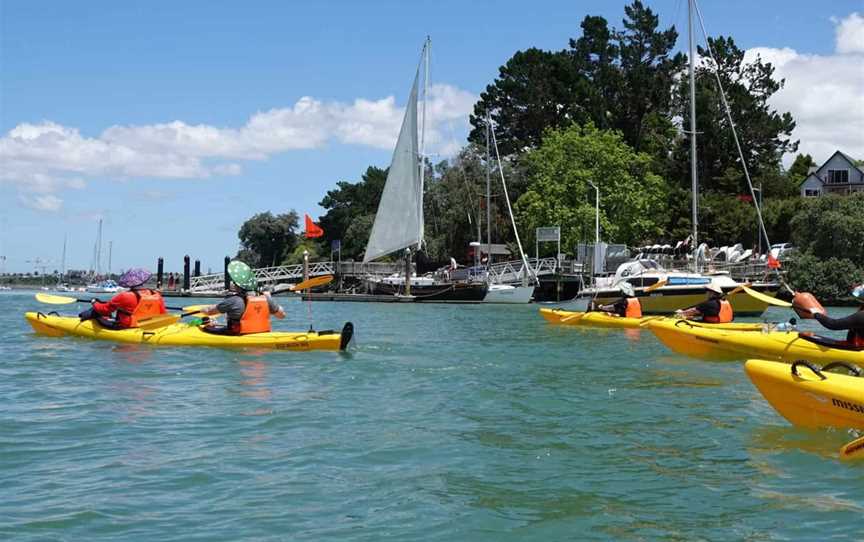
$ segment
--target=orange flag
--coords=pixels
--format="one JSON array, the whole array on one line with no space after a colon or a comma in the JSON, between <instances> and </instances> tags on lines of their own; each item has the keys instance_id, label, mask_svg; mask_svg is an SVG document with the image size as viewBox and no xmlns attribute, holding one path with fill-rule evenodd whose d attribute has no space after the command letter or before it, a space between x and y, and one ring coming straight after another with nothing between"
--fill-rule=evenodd
<instances>
[{"instance_id":1,"label":"orange flag","mask_svg":"<svg viewBox=\"0 0 864 542\"><path fill-rule=\"evenodd\" d=\"M305 214L305 226L306 230L305 235L306 238L315 238L323 236L324 232L323 229L316 225L308 214Z\"/></svg>"}]
</instances>

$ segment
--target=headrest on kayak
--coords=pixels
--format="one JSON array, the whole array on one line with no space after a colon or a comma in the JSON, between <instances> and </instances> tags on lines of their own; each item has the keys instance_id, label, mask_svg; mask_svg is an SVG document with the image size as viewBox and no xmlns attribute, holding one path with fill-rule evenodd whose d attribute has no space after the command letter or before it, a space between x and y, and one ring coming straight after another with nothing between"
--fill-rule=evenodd
<instances>
[{"instance_id":1,"label":"headrest on kayak","mask_svg":"<svg viewBox=\"0 0 864 542\"><path fill-rule=\"evenodd\" d=\"M118 279L117 284L122 287L127 288L132 288L140 286L146 283L151 276L150 272L141 268L132 268L127 271Z\"/></svg>"},{"instance_id":2,"label":"headrest on kayak","mask_svg":"<svg viewBox=\"0 0 864 542\"><path fill-rule=\"evenodd\" d=\"M713 282L711 282L705 286L706 290L720 295L724 294L722 288Z\"/></svg>"},{"instance_id":3,"label":"headrest on kayak","mask_svg":"<svg viewBox=\"0 0 864 542\"><path fill-rule=\"evenodd\" d=\"M635 291L631 284L627 282L621 282L618 286L619 290L627 297L636 297Z\"/></svg>"}]
</instances>

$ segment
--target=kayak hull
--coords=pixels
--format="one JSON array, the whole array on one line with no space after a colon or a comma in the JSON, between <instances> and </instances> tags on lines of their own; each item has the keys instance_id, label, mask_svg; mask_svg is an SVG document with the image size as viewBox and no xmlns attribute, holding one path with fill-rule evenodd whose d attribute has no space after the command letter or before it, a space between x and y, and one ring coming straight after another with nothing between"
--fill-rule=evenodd
<instances>
[{"instance_id":1,"label":"kayak hull","mask_svg":"<svg viewBox=\"0 0 864 542\"><path fill-rule=\"evenodd\" d=\"M677 321L677 319L657 317L628 318L610 314L600 311L584 312L556 309L542 308L538 310L544 319L553 324L611 328L627 328L631 329L643 327L642 324L658 319ZM717 329L732 329L744 331L762 331L767 324L759 323L745 323L711 324L692 322L691 325L711 327Z\"/></svg>"},{"instance_id":2,"label":"kayak hull","mask_svg":"<svg viewBox=\"0 0 864 542\"><path fill-rule=\"evenodd\" d=\"M335 351L345 348L353 333L353 327L349 322L342 331L302 332L279 332L261 333L239 336L216 335L204 332L198 326L183 324L173 324L160 328L148 330L137 328L122 330L112 330L106 329L93 320L81 321L75 317L66 317L35 312L28 312L24 316L35 332L40 335L54 337L73 336L124 343L149 344L171 346L187 346L268 348L295 351L328 350Z\"/></svg>"},{"instance_id":3,"label":"kayak hull","mask_svg":"<svg viewBox=\"0 0 864 542\"><path fill-rule=\"evenodd\" d=\"M655 320L645 324L659 340L671 350L680 354L707 360L724 361L743 360L756 357L769 360L782 361L789 363L800 359L804 359L819 363L841 361L864 364L864 351L854 351L828 347L814 343L801 337L797 331L766 331L759 333L707 328L685 324L681 321Z\"/></svg>"},{"instance_id":4,"label":"kayak hull","mask_svg":"<svg viewBox=\"0 0 864 542\"><path fill-rule=\"evenodd\" d=\"M750 359L745 364L745 369L750 379L763 396L777 412L794 425L811 428L831 427L864 429L864 378L822 371L823 379L806 367L801 366L797 367L797 376L793 374L790 365L773 361Z\"/></svg>"}]
</instances>

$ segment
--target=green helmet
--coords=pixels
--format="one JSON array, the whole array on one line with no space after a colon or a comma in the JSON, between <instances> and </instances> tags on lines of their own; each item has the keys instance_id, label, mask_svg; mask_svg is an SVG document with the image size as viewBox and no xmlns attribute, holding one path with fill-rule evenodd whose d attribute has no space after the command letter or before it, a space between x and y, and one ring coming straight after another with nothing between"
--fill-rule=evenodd
<instances>
[{"instance_id":1,"label":"green helmet","mask_svg":"<svg viewBox=\"0 0 864 542\"><path fill-rule=\"evenodd\" d=\"M255 290L257 287L257 280L253 271L246 263L238 260L234 260L229 263L228 268L228 273L230 278L236 285L244 290L249 291Z\"/></svg>"}]
</instances>

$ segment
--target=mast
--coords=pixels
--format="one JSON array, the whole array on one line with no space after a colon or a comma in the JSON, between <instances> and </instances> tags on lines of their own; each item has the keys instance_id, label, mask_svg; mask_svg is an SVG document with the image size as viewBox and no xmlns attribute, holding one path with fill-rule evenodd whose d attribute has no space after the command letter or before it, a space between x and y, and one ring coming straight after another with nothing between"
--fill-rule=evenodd
<instances>
[{"instance_id":1,"label":"mast","mask_svg":"<svg viewBox=\"0 0 864 542\"><path fill-rule=\"evenodd\" d=\"M60 280L61 278L61 282L65 276L66 272L66 258L67 242L68 234L64 234L64 238L62 254L61 261L61 275Z\"/></svg>"},{"instance_id":2,"label":"mast","mask_svg":"<svg viewBox=\"0 0 864 542\"><path fill-rule=\"evenodd\" d=\"M424 229L425 221L423 212L423 208L425 177L425 144L426 120L426 110L428 99L430 65L431 37L427 35L423 50L424 68L423 100L421 107L420 133L419 138L420 145L419 150L420 185L419 212L420 219L419 224L419 241L417 246L417 250L421 250L424 237Z\"/></svg>"},{"instance_id":3,"label":"mast","mask_svg":"<svg viewBox=\"0 0 864 542\"><path fill-rule=\"evenodd\" d=\"M108 248L108 264L107 273L110 279L112 264L112 253L113 241L109 241Z\"/></svg>"},{"instance_id":4,"label":"mast","mask_svg":"<svg viewBox=\"0 0 864 542\"><path fill-rule=\"evenodd\" d=\"M491 266L492 261L491 236L491 170L490 147L490 129L491 117L487 109L486 120L486 161L487 165L486 172L486 211L487 233L487 268Z\"/></svg>"},{"instance_id":5,"label":"mast","mask_svg":"<svg viewBox=\"0 0 864 542\"><path fill-rule=\"evenodd\" d=\"M695 0L688 0L688 20L689 54L690 134L692 209L692 231L693 269L698 272L698 197L699 192L697 167L696 122L695 95L695 52L693 22L693 5Z\"/></svg>"}]
</instances>

